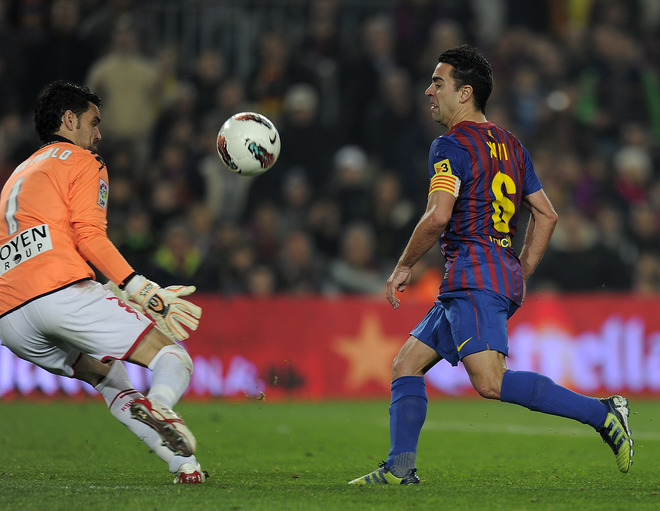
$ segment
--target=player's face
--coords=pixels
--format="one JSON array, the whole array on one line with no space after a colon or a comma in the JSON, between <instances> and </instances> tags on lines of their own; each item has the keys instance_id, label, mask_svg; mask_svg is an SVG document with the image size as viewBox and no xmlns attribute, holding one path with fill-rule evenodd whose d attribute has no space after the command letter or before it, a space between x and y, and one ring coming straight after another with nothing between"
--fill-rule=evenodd
<instances>
[{"instance_id":1,"label":"player's face","mask_svg":"<svg viewBox=\"0 0 660 511\"><path fill-rule=\"evenodd\" d=\"M71 137L72 141L77 145L85 149L96 151L98 143L101 139L99 125L101 121L100 112L96 105L90 103L88 109L83 113L77 117Z\"/></svg>"},{"instance_id":2,"label":"player's face","mask_svg":"<svg viewBox=\"0 0 660 511\"><path fill-rule=\"evenodd\" d=\"M459 100L460 92L456 90L454 79L449 75L454 66L440 62L436 67L432 76L432 82L425 92L426 96L430 98L431 114L433 120L445 126L449 126L452 118L457 109L460 104Z\"/></svg>"}]
</instances>

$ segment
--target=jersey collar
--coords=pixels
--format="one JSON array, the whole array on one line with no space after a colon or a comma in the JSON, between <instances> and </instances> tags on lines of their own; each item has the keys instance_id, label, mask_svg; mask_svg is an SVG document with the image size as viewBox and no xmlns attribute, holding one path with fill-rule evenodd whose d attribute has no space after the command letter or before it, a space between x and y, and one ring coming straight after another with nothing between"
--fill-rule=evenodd
<instances>
[{"instance_id":1,"label":"jersey collar","mask_svg":"<svg viewBox=\"0 0 660 511\"><path fill-rule=\"evenodd\" d=\"M72 144L74 143L70 140L62 136L54 134L51 134L44 140L44 144L40 147L43 147L49 145L53 143L63 142Z\"/></svg>"}]
</instances>

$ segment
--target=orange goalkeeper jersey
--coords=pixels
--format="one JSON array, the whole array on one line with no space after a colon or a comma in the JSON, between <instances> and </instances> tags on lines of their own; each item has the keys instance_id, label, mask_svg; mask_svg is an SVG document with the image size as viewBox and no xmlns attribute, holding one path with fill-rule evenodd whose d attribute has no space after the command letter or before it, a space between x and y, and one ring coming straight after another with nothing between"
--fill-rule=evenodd
<instances>
[{"instance_id":1,"label":"orange goalkeeper jersey","mask_svg":"<svg viewBox=\"0 0 660 511\"><path fill-rule=\"evenodd\" d=\"M94 278L94 272L87 262L91 263L108 278L120 285L134 271L107 236L108 172L101 157L59 137L55 142L43 146L15 169L0 193L0 210L4 218L0 223L0 316L31 300L81 280Z\"/></svg>"}]
</instances>

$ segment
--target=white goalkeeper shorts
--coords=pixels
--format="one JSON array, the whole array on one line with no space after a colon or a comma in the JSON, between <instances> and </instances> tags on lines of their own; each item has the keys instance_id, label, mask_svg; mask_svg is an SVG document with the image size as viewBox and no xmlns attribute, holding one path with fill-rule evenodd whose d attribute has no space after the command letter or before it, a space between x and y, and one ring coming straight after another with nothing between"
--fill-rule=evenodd
<instances>
[{"instance_id":1,"label":"white goalkeeper shorts","mask_svg":"<svg viewBox=\"0 0 660 511\"><path fill-rule=\"evenodd\" d=\"M97 282L91 280L78 283L30 302L0 318L0 341L19 357L58 375L73 377L75 373L74 367L83 352L101 361L127 358L154 324L150 318L134 310Z\"/></svg>"}]
</instances>

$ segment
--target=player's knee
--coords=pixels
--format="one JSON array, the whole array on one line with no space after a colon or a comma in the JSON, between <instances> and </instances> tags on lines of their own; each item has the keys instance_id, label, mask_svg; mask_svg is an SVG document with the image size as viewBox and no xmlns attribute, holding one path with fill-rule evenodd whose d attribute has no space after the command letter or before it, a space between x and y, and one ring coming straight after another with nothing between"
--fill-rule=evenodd
<instances>
[{"instance_id":1,"label":"player's knee","mask_svg":"<svg viewBox=\"0 0 660 511\"><path fill-rule=\"evenodd\" d=\"M492 385L486 384L474 384L473 386L480 396L489 399L500 399L500 389Z\"/></svg>"},{"instance_id":2,"label":"player's knee","mask_svg":"<svg viewBox=\"0 0 660 511\"><path fill-rule=\"evenodd\" d=\"M177 346L180 348L181 352L181 358L183 361L185 366L189 371L192 376L193 372L194 366L192 359L186 350L180 346Z\"/></svg>"},{"instance_id":3,"label":"player's knee","mask_svg":"<svg viewBox=\"0 0 660 511\"><path fill-rule=\"evenodd\" d=\"M399 377L399 373L397 365L395 360L392 365L392 378L391 376L392 381Z\"/></svg>"},{"instance_id":4,"label":"player's knee","mask_svg":"<svg viewBox=\"0 0 660 511\"><path fill-rule=\"evenodd\" d=\"M481 375L471 375L471 379L473 387L479 394L481 396L487 399L500 399L501 387L501 383L502 379L496 374L485 374Z\"/></svg>"},{"instance_id":5,"label":"player's knee","mask_svg":"<svg viewBox=\"0 0 660 511\"><path fill-rule=\"evenodd\" d=\"M392 380L405 375L404 372L405 362L405 358L399 353L394 359L392 363Z\"/></svg>"},{"instance_id":6,"label":"player's knee","mask_svg":"<svg viewBox=\"0 0 660 511\"><path fill-rule=\"evenodd\" d=\"M160 359L165 356L173 356L180 360L183 365L190 372L191 376L193 372L193 363L192 359L186 350L181 346L177 344L170 344L160 349L149 365L149 369L153 369Z\"/></svg>"},{"instance_id":7,"label":"player's knee","mask_svg":"<svg viewBox=\"0 0 660 511\"><path fill-rule=\"evenodd\" d=\"M422 370L414 366L408 358L403 355L398 354L393 361L392 366L392 380L400 377L407 376L419 376L423 375Z\"/></svg>"}]
</instances>

